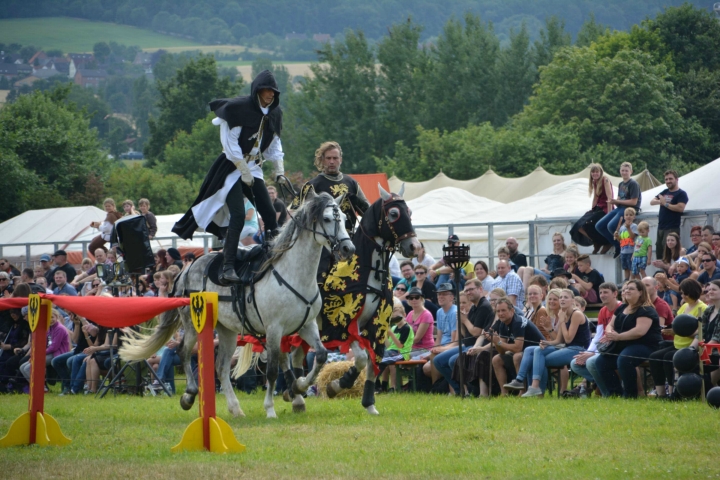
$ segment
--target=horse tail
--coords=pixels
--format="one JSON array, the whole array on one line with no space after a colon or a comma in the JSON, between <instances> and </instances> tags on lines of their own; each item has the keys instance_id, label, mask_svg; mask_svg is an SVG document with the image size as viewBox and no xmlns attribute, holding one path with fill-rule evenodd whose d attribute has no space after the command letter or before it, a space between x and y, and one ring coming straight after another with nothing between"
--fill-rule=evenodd
<instances>
[{"instance_id":1,"label":"horse tail","mask_svg":"<svg viewBox=\"0 0 720 480\"><path fill-rule=\"evenodd\" d=\"M259 356L254 354L251 344L235 348L238 359L237 363L232 372L232 378L239 378L249 370L257 365Z\"/></svg>"},{"instance_id":2,"label":"horse tail","mask_svg":"<svg viewBox=\"0 0 720 480\"><path fill-rule=\"evenodd\" d=\"M141 361L147 359L161 349L171 338L179 326L181 320L180 309L176 308L165 312L160 316L160 322L153 333L149 335L142 334L129 329L118 352L124 361Z\"/></svg>"}]
</instances>

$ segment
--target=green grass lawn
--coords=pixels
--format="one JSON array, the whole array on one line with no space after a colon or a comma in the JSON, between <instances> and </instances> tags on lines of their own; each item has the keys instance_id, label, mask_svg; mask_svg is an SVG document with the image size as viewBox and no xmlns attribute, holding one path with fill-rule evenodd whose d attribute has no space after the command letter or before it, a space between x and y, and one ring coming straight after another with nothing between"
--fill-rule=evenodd
<instances>
[{"instance_id":1,"label":"green grass lawn","mask_svg":"<svg viewBox=\"0 0 720 480\"><path fill-rule=\"evenodd\" d=\"M591 399L584 400L538 399L460 399L441 396L400 394L377 396L378 417L371 417L361 408L359 399L337 400L307 399L307 414L294 415L290 405L276 399L277 420L267 420L262 406L262 394L238 394L246 418L230 418L222 394L217 397L217 414L228 422L247 450L242 454L171 453L169 449L179 441L186 426L197 416L197 407L190 412L181 411L177 398L117 396L98 400L92 397L59 397L54 393L46 395L46 411L54 416L72 443L66 447L17 447L0 450L0 468L3 478L21 479L52 478L267 478L606 478L718 478L720 470L716 447L719 439L720 413L699 402L663 403L649 400ZM0 396L0 436L6 433L12 420L27 409L27 395Z\"/></svg>"},{"instance_id":2,"label":"green grass lawn","mask_svg":"<svg viewBox=\"0 0 720 480\"><path fill-rule=\"evenodd\" d=\"M73 53L92 52L94 44L101 41L109 42L114 41L121 44L149 49L172 47L200 47L199 43L190 40L162 34L131 26L110 23L90 21L72 18L56 17L50 18L0 19L0 42L8 44L15 42L24 45L33 45L46 49L59 49L66 53Z\"/></svg>"}]
</instances>

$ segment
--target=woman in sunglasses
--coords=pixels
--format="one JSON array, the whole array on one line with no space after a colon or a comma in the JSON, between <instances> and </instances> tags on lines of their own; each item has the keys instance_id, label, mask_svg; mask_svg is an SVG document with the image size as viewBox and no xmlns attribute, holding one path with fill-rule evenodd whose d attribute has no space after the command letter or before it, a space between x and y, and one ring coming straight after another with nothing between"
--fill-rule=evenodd
<instances>
[{"instance_id":1,"label":"woman in sunglasses","mask_svg":"<svg viewBox=\"0 0 720 480\"><path fill-rule=\"evenodd\" d=\"M417 287L412 287L408 292L406 298L408 303L412 309L408 314L406 318L407 323L411 326L414 332L414 338L413 349L411 353L411 358L422 358L428 355L430 350L434 347L433 328L434 322L431 312L424 307L425 299L421 289Z\"/></svg>"},{"instance_id":2,"label":"woman in sunglasses","mask_svg":"<svg viewBox=\"0 0 720 480\"><path fill-rule=\"evenodd\" d=\"M432 281L428 279L428 268L421 264L416 266L414 270L415 278L411 285L412 287L416 287L420 289L424 297L431 301L432 303L437 304L437 297L436 288Z\"/></svg>"},{"instance_id":3,"label":"woman in sunglasses","mask_svg":"<svg viewBox=\"0 0 720 480\"><path fill-rule=\"evenodd\" d=\"M407 290L407 286L404 284L400 283L394 288L393 293L394 297L399 299L401 301L406 300Z\"/></svg>"}]
</instances>

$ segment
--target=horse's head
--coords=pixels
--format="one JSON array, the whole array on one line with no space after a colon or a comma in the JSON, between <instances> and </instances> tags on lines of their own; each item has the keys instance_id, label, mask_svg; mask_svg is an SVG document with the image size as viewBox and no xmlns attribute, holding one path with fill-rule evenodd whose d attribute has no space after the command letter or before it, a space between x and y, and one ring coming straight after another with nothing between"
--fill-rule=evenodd
<instances>
[{"instance_id":1,"label":"horse's head","mask_svg":"<svg viewBox=\"0 0 720 480\"><path fill-rule=\"evenodd\" d=\"M350 259L355 252L355 247L345 227L346 216L339 207L344 195L336 199L324 192L318 195L311 189L305 199L304 209L309 209L306 219L312 223L306 227L311 230L316 241L323 245L343 260Z\"/></svg>"},{"instance_id":2,"label":"horse's head","mask_svg":"<svg viewBox=\"0 0 720 480\"><path fill-rule=\"evenodd\" d=\"M403 256L409 258L416 256L416 252L420 247L411 220L411 211L402 197L404 190L404 184L398 195L386 191L378 184L381 197L370 207L371 215L365 215L372 224L366 226L368 230L373 231L375 235L380 236L385 242L386 246L393 248L399 248ZM365 224L365 216L362 223Z\"/></svg>"}]
</instances>

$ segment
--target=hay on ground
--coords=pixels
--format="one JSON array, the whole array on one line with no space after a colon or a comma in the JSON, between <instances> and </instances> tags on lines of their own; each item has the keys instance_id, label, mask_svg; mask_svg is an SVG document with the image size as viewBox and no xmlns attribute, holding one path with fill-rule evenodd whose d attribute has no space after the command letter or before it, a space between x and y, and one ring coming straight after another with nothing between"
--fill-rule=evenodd
<instances>
[{"instance_id":1,"label":"hay on ground","mask_svg":"<svg viewBox=\"0 0 720 480\"><path fill-rule=\"evenodd\" d=\"M326 388L328 384L334 380L341 378L348 369L355 364L351 361L343 361L341 362L326 363L318 375L317 379L318 397L328 399ZM363 369L351 389L346 390L339 394L336 398L360 398L362 397L366 376L365 369Z\"/></svg>"}]
</instances>

